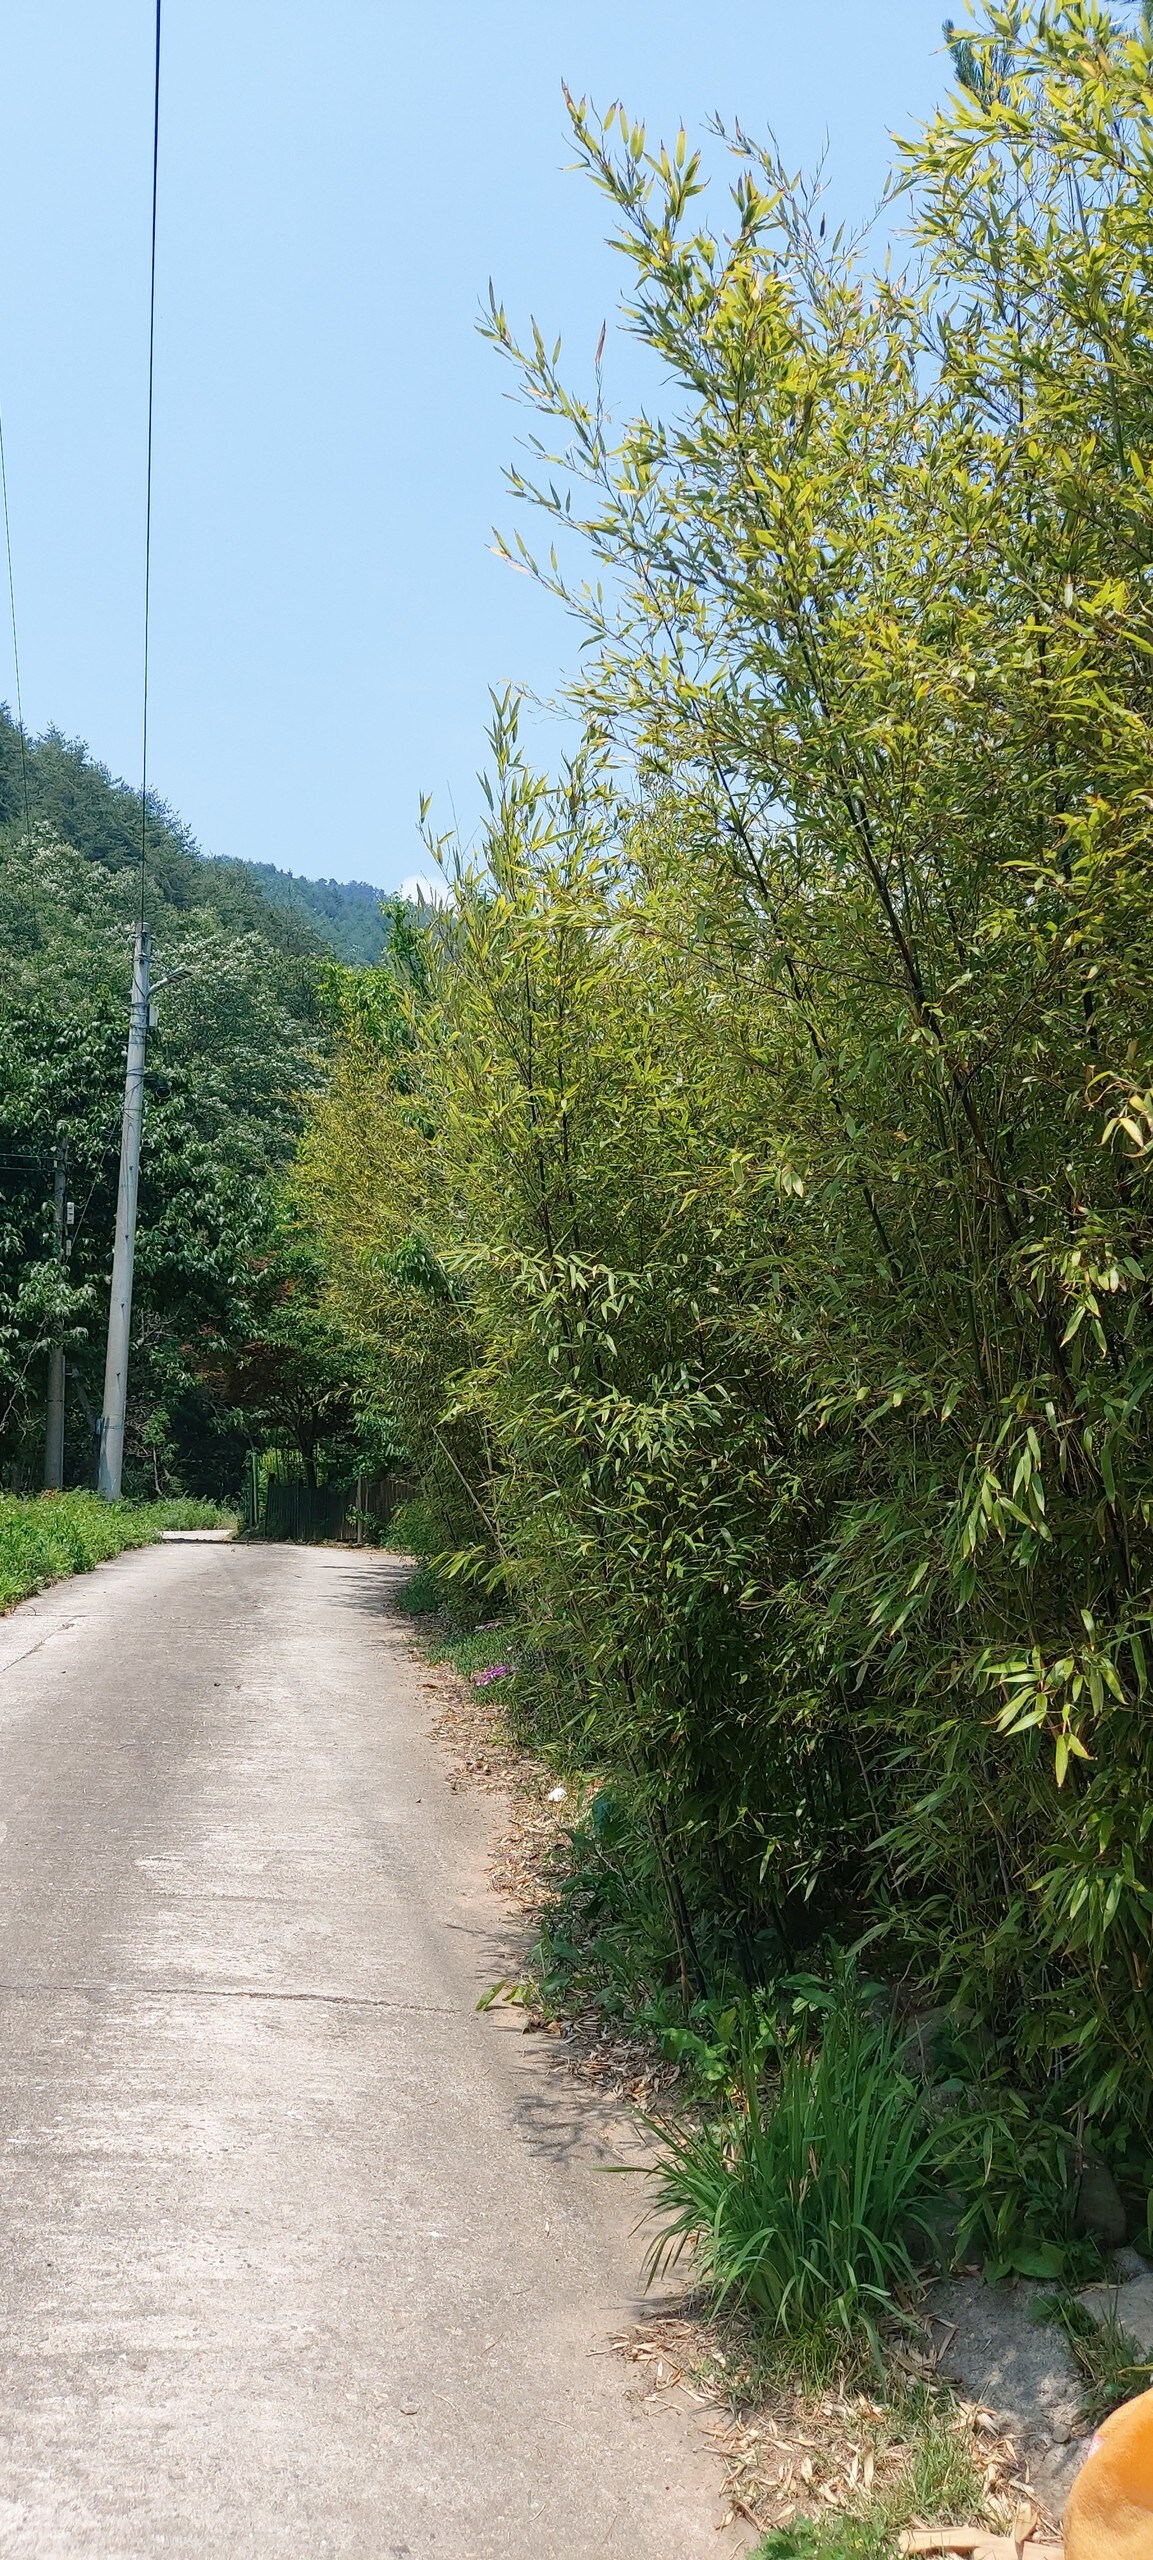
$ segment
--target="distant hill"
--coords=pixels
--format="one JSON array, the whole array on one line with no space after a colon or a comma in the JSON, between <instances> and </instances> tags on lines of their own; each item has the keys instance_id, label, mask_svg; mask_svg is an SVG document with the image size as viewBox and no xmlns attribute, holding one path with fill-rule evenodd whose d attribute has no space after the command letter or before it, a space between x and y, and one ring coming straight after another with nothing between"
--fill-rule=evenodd
<instances>
[{"instance_id":1,"label":"distant hill","mask_svg":"<svg viewBox=\"0 0 1153 2560\"><path fill-rule=\"evenodd\" d=\"M154 926L162 929L165 910L207 910L232 930L257 932L280 953L302 959L328 951L355 965L375 965L387 945L389 926L379 912L380 891L367 884L307 880L268 864L204 857L190 831L162 800L150 793L145 834L149 910ZM30 816L75 851L114 873L135 868L140 858L140 794L92 757L84 744L53 728L25 742ZM0 828L18 828L23 818L23 781L19 731L7 708L0 705Z\"/></svg>"},{"instance_id":2,"label":"distant hill","mask_svg":"<svg viewBox=\"0 0 1153 2560\"><path fill-rule=\"evenodd\" d=\"M229 867L243 870L275 906L300 918L346 963L362 966L377 964L388 944L389 922L380 912L381 890L361 881L341 883L331 879L315 880L285 872L267 863L241 863Z\"/></svg>"}]
</instances>

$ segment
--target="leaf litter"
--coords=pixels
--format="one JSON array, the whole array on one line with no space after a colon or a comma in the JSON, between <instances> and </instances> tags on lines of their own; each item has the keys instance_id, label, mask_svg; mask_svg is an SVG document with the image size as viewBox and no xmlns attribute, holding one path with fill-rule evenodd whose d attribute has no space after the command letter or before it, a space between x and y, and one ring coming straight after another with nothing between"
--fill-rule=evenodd
<instances>
[{"instance_id":1,"label":"leaf litter","mask_svg":"<svg viewBox=\"0 0 1153 2560\"><path fill-rule=\"evenodd\" d=\"M730 2510L763 2532L835 2513L860 2514L865 2499L896 2506L917 2451L919 2430L897 2393L883 2399L843 2375L821 2390L765 2371L764 2349L743 2313L713 2314L690 2298L682 2310L646 2321L611 2342L643 2378L642 2399L680 2391L712 2413L708 2433L724 2465ZM895 2381L930 2390L932 2428L952 2434L983 2482L982 2523L993 2532L1008 2532L1029 2493L1014 2440L1005 2434L991 2409L956 2397L939 2383L933 2354L903 2340L889 2349L889 2367Z\"/></svg>"},{"instance_id":2,"label":"leaf litter","mask_svg":"<svg viewBox=\"0 0 1153 2560\"><path fill-rule=\"evenodd\" d=\"M612 2352L636 2369L642 2403L673 2395L706 2414L706 2436L723 2463L729 2518L764 2532L833 2513L860 2514L863 2500L897 2496L915 2451L915 2435L896 2398L884 2401L840 2378L822 2390L766 2373L764 2351L743 2312L712 2313L701 2297L689 2295L681 2308L664 2309L608 2342ZM583 1804L580 1786L557 1789L553 1770L516 1741L502 1708L497 1682L478 1686L446 1663L434 1662L421 1685L434 1703L432 1734L449 1759L451 1789L476 1785L503 1800L503 1817L487 1870L494 1890L530 1925L539 1925L555 1893L558 1860ZM496 1987L524 2007L523 2032L546 2035L572 2076L645 2113L675 2089L682 2075L647 2033L623 2034L590 2008L559 2018L542 2010L528 1980ZM925 2331L923 2345L903 2336L888 2357L895 2380L933 2392L933 2427L954 2433L984 2484L982 2524L993 2534L1009 2534L1032 2488L1016 2444L991 2409L958 2397L939 2380L938 2355ZM407 1618L415 1637L440 1633L438 1621ZM931 2520L913 2515L914 2529Z\"/></svg>"}]
</instances>

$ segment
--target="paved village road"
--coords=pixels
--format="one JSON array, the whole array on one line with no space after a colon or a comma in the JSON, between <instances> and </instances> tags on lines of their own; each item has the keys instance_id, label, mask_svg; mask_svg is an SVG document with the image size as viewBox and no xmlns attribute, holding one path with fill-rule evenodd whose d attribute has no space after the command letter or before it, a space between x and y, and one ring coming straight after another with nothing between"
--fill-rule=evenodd
<instances>
[{"instance_id":1,"label":"paved village road","mask_svg":"<svg viewBox=\"0 0 1153 2560\"><path fill-rule=\"evenodd\" d=\"M606 2338L635 2314L637 2182L596 2175L588 2106L507 2013L476 2014L475 2000L505 1961L500 1908L483 1881L492 1806L451 1788L428 1726L420 1660L385 1602L398 1568L385 1557L330 1549L182 1545L142 1551L57 1588L0 1622L0 2550L19 2560L554 2560L685 2560L720 2551L716 2468L682 2414L644 2403Z\"/></svg>"}]
</instances>

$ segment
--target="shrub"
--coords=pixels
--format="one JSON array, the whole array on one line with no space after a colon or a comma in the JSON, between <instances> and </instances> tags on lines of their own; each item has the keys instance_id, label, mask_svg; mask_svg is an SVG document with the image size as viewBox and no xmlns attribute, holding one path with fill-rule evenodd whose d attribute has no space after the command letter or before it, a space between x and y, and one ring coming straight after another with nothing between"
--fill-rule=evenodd
<instances>
[{"instance_id":1,"label":"shrub","mask_svg":"<svg viewBox=\"0 0 1153 2560\"><path fill-rule=\"evenodd\" d=\"M427 1560L439 1542L434 1525L431 1520L428 1505L417 1496L397 1504L385 1527L383 1542L391 1551L415 1555L418 1559Z\"/></svg>"},{"instance_id":2,"label":"shrub","mask_svg":"<svg viewBox=\"0 0 1153 2560\"><path fill-rule=\"evenodd\" d=\"M454 894L346 1004L329 1085L315 1101L299 1179L339 1306L404 1442L452 1574L546 1632L557 1737L650 1817L684 2008L711 1989L710 1932L744 1952L771 1928L800 1962L815 1930L888 1932L892 1962L1015 2043L1016 2075L1039 2119L1052 2104L1138 2146L1153 2141L1150 1486L1153 1481L1153 801L1150 389L1153 31L1078 0L976 13L959 92L901 156L911 255L877 273L844 234L814 235L815 193L734 126L734 204L710 227L694 152L658 153L618 104L602 124L574 104L575 138L631 267L625 310L661 377L653 403L611 430L534 328L521 351L498 300L490 324L528 399L536 457L512 488L543 510L540 572L583 620L583 739L555 782L528 767L511 699L497 708L487 834L476 853L439 842Z\"/></svg>"},{"instance_id":3,"label":"shrub","mask_svg":"<svg viewBox=\"0 0 1153 2560\"><path fill-rule=\"evenodd\" d=\"M1033 2105L1020 2091L1005 2082L974 2091L974 2104L949 2116L942 2125L950 2183L960 2202L956 2239L959 2258L980 2257L989 2281L1012 2274L1050 2280L1079 2271L1082 2281L1099 2261L1099 2250L1075 2236L1074 2219L1077 2195L1074 2131L1053 2109Z\"/></svg>"},{"instance_id":4,"label":"shrub","mask_svg":"<svg viewBox=\"0 0 1153 2560\"><path fill-rule=\"evenodd\" d=\"M442 1587L430 1566L421 1563L396 1595L396 1605L407 1615L414 1617L434 1615L442 1610L444 1598Z\"/></svg>"}]
</instances>

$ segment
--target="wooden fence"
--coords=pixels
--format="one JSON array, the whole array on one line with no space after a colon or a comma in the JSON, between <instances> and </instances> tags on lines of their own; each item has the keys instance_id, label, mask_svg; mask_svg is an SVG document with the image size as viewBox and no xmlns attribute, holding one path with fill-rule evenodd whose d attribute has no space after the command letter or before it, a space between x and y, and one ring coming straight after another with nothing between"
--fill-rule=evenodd
<instances>
[{"instance_id":1,"label":"wooden fence","mask_svg":"<svg viewBox=\"0 0 1153 2560\"><path fill-rule=\"evenodd\" d=\"M246 1471L245 1520L251 1534L280 1542L373 1544L375 1533L387 1525L399 1503L408 1498L412 1490L410 1481L396 1472L360 1477L353 1486L310 1486L304 1482L272 1476L262 1483L258 1468L253 1462Z\"/></svg>"}]
</instances>

